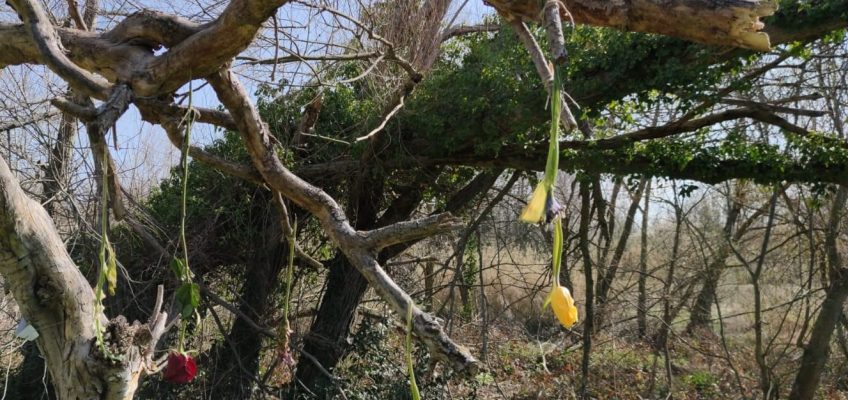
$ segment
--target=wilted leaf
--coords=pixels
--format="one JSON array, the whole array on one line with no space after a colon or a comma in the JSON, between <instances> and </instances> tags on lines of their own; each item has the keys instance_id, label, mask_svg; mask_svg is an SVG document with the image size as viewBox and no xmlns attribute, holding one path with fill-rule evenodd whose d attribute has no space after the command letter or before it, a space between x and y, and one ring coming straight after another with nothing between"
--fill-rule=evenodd
<instances>
[{"instance_id":1,"label":"wilted leaf","mask_svg":"<svg viewBox=\"0 0 848 400\"><path fill-rule=\"evenodd\" d=\"M182 279L185 275L185 264L181 259L174 257L171 261L170 265L175 275L180 279Z\"/></svg>"},{"instance_id":2,"label":"wilted leaf","mask_svg":"<svg viewBox=\"0 0 848 400\"><path fill-rule=\"evenodd\" d=\"M198 285L194 283L185 283L176 291L176 298L183 318L187 318L191 316L196 308L199 306L200 300L200 290Z\"/></svg>"},{"instance_id":3,"label":"wilted leaf","mask_svg":"<svg viewBox=\"0 0 848 400\"><path fill-rule=\"evenodd\" d=\"M117 265L116 258L114 250L111 245L108 241L108 239L104 239L106 240L107 265L106 266L106 278L108 287L108 291L110 295L115 295L116 291L117 281Z\"/></svg>"}]
</instances>

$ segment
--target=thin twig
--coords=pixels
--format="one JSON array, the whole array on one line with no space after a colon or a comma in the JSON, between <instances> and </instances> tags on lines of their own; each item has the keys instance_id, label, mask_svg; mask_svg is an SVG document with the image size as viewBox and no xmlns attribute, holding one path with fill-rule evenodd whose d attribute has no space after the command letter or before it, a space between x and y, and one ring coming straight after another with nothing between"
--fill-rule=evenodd
<instances>
[{"instance_id":1,"label":"thin twig","mask_svg":"<svg viewBox=\"0 0 848 400\"><path fill-rule=\"evenodd\" d=\"M357 142L369 139L384 129L389 120L404 106L404 96L400 96L398 102L392 110L386 115L378 126L366 135L356 139L356 143Z\"/></svg>"}]
</instances>

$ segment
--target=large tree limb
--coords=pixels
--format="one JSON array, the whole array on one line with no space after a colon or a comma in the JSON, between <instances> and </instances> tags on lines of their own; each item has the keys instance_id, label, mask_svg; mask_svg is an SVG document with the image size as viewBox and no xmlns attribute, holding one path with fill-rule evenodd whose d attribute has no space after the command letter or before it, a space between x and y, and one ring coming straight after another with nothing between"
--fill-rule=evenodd
<instances>
[{"instance_id":1,"label":"large tree limb","mask_svg":"<svg viewBox=\"0 0 848 400\"><path fill-rule=\"evenodd\" d=\"M579 140L565 141L561 143L561 148L574 149L583 149L588 148L611 149L618 148L634 142L658 139L694 131L723 122L744 118L748 118L780 127L787 131L800 136L808 135L809 131L786 120L768 111L758 108L739 108L721 111L693 119L675 121L665 125L648 127L620 135L601 139Z\"/></svg>"},{"instance_id":2,"label":"large tree limb","mask_svg":"<svg viewBox=\"0 0 848 400\"><path fill-rule=\"evenodd\" d=\"M728 159L706 154L696 154L686 163L682 165L674 160L661 160L645 155L631 155L615 157L587 154L586 158L574 159L563 157L560 162L561 169L568 171L582 171L589 173L624 175L645 175L675 179L686 179L711 184L715 184L733 179L749 179L755 182L765 184L780 182L819 183L823 182L848 185L848 165L841 163L832 164L793 162L777 165L764 161L756 161L737 159ZM490 157L484 158L470 155L436 159L418 160L426 165L459 165L485 167L511 168L540 171L544 171L544 153L512 155L505 148L498 157Z\"/></svg>"},{"instance_id":3,"label":"large tree limb","mask_svg":"<svg viewBox=\"0 0 848 400\"><path fill-rule=\"evenodd\" d=\"M501 25L491 24L483 24L479 25L459 25L448 28L442 33L441 40L443 42L452 39L452 38L475 33L492 32L496 32L501 29Z\"/></svg>"},{"instance_id":4,"label":"large tree limb","mask_svg":"<svg viewBox=\"0 0 848 400\"><path fill-rule=\"evenodd\" d=\"M562 0L575 23L599 26L605 26L630 31L662 34L707 44L742 47L762 51L770 50L769 35L759 31L764 27L759 18L771 15L777 10L776 2L772 0L639 0L632 1L613 0ZM527 21L540 21L544 2L533 0L485 0L509 19Z\"/></svg>"},{"instance_id":5,"label":"large tree limb","mask_svg":"<svg viewBox=\"0 0 848 400\"><path fill-rule=\"evenodd\" d=\"M274 14L277 8L285 4L288 0L233 0L216 20L172 47L162 56L154 58L143 69L143 73L137 75L132 81L134 90L141 95L148 96L163 93L169 93L177 89L193 77L203 77L214 72L248 47L265 21Z\"/></svg>"},{"instance_id":6,"label":"large tree limb","mask_svg":"<svg viewBox=\"0 0 848 400\"><path fill-rule=\"evenodd\" d=\"M55 28L61 48L67 51L67 58L84 70L96 73L113 82L121 81L129 82L137 95L147 97L167 93L193 77L198 77L215 70L229 57L233 57L247 45L261 26L262 15L268 15L283 2L279 0L267 3L246 0L233 2L217 20L210 24L202 25L174 16L152 11L139 12L128 17L111 30L100 34L65 28ZM48 63L25 25L0 23L0 68L7 65ZM783 15L776 25L771 25L765 30L773 35L772 44L817 37L834 29L846 26L846 21L836 14L820 19L800 30L791 27L799 24L791 16ZM565 2L577 22L610 27L605 18L589 19L589 15L604 14L598 11L580 13L588 4L601 3L587 0L573 0ZM692 30L696 26L672 19L673 23L667 23L672 16L660 15L646 15L640 23L674 28L684 26ZM766 5L766 1L727 0L723 5L742 5L731 10L746 10L745 6L760 8ZM510 1L496 0L491 3L497 6L510 3L518 10L537 1L525 0ZM171 50L157 58L151 50L162 44ZM610 15L618 11L624 2L603 2L611 8ZM640 8L660 0L631 2L631 7ZM671 3L712 3L706 0L676 0ZM229 39L231 33L223 31L224 26L238 30L238 34ZM534 19L539 14L534 12L520 19L525 20ZM719 7L706 13L711 15L728 9ZM618 28L639 30L640 24ZM689 37L671 32L658 32L685 38ZM675 15L683 10L673 9L668 15ZM248 15L243 21L235 19L240 15ZM704 31L710 36L714 31Z\"/></svg>"},{"instance_id":7,"label":"large tree limb","mask_svg":"<svg viewBox=\"0 0 848 400\"><path fill-rule=\"evenodd\" d=\"M128 16L110 30L102 34L102 38L114 43L126 43L132 41L153 48L159 46L174 47L204 29L204 25L199 24L181 17L153 10L142 10Z\"/></svg>"},{"instance_id":8,"label":"large tree limb","mask_svg":"<svg viewBox=\"0 0 848 400\"><path fill-rule=\"evenodd\" d=\"M108 94L109 84L102 79L81 68L69 60L65 55L59 37L39 2L31 0L8 0L10 5L14 7L23 21L41 54L45 64L73 87L93 97L101 98Z\"/></svg>"},{"instance_id":9,"label":"large tree limb","mask_svg":"<svg viewBox=\"0 0 848 400\"><path fill-rule=\"evenodd\" d=\"M379 250L389 246L401 243L415 241L459 228L463 226L460 220L447 213L442 213L416 220L406 221L400 222L370 231L363 235L369 247Z\"/></svg>"},{"instance_id":10,"label":"large tree limb","mask_svg":"<svg viewBox=\"0 0 848 400\"><path fill-rule=\"evenodd\" d=\"M0 251L0 272L15 298L23 314L39 333L38 344L45 357L62 360L66 352L73 355L74 361L88 354L94 334L94 293L71 259L49 216L39 204L26 196L5 161L0 158ZM50 369L54 379L68 378L73 367L69 366L68 371Z\"/></svg>"},{"instance_id":11,"label":"large tree limb","mask_svg":"<svg viewBox=\"0 0 848 400\"><path fill-rule=\"evenodd\" d=\"M434 318L417 307L412 300L388 275L376 260L376 249L358 232L352 228L340 206L328 194L304 181L285 168L276 153L272 137L241 84L230 71L223 70L209 77L209 81L223 104L234 118L253 162L269 186L314 215L320 222L324 230L375 290L399 316L405 315L408 309L412 309L414 323L413 329L417 336L428 348L434 358L449 364L457 371L473 371L477 369L477 361L467 350L451 341Z\"/></svg>"},{"instance_id":12,"label":"large tree limb","mask_svg":"<svg viewBox=\"0 0 848 400\"><path fill-rule=\"evenodd\" d=\"M88 71L98 72L109 80L129 82L136 95L149 97L172 92L191 79L208 75L243 51L253 40L264 22L286 1L236 0L231 2L216 20L206 25L199 25L181 18L151 11L137 13L127 18L110 31L99 35L72 29L54 29L47 20L41 7L33 0L13 0L13 4L29 28L0 24L0 50L7 52L0 55L0 66L24 63L44 63L77 88L95 97L103 98L107 85ZM169 50L161 56L154 56L151 50L162 45L168 46ZM64 57L63 46L70 51L70 57Z\"/></svg>"}]
</instances>

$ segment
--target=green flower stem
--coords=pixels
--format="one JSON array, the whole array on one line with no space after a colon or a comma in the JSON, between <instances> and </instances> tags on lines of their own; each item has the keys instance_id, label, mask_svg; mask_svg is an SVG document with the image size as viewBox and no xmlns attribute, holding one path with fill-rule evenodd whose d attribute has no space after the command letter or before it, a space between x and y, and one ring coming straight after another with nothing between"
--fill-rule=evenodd
<instances>
[{"instance_id":1,"label":"green flower stem","mask_svg":"<svg viewBox=\"0 0 848 400\"><path fill-rule=\"evenodd\" d=\"M556 182L559 162L559 129L562 103L561 105L561 67L554 67L554 78L551 90L551 120L549 144L549 150L543 182L551 195Z\"/></svg>"},{"instance_id":2,"label":"green flower stem","mask_svg":"<svg viewBox=\"0 0 848 400\"><path fill-rule=\"evenodd\" d=\"M553 285L554 288L560 286L559 277L560 276L563 240L562 224L560 218L555 218L553 222L553 244L552 263Z\"/></svg>"},{"instance_id":3,"label":"green flower stem","mask_svg":"<svg viewBox=\"0 0 848 400\"><path fill-rule=\"evenodd\" d=\"M561 112L561 68L555 65L554 72L554 79L551 91L551 121L548 159L547 161L544 182L548 186L549 196L555 196L554 190L558 171L559 157L559 127ZM553 286L555 288L559 286L559 280L563 242L562 224L559 217L555 217L553 223L553 239L552 262Z\"/></svg>"},{"instance_id":4,"label":"green flower stem","mask_svg":"<svg viewBox=\"0 0 848 400\"><path fill-rule=\"evenodd\" d=\"M413 359L412 328L413 330L413 306L410 302L407 313L407 324L406 347L406 359L409 378L410 390L411 396L413 400L420 400L421 398L419 389L415 377Z\"/></svg>"},{"instance_id":5,"label":"green flower stem","mask_svg":"<svg viewBox=\"0 0 848 400\"><path fill-rule=\"evenodd\" d=\"M179 240L182 252L182 264L183 262L182 274L179 278L184 283L191 283L192 279L190 270L186 235L187 197L189 170L188 160L190 145L190 139L194 117L193 102L193 89L190 81L189 83L188 110L183 119L186 125L181 157L181 165L183 172L182 181L180 219L180 232ZM185 353L186 322L180 324L179 341L179 352Z\"/></svg>"},{"instance_id":6,"label":"green flower stem","mask_svg":"<svg viewBox=\"0 0 848 400\"><path fill-rule=\"evenodd\" d=\"M284 304L283 319L283 328L281 334L283 342L288 346L290 325L289 316L291 293L291 288L293 279L293 275L296 240L297 223L296 220L293 224L290 235L287 235L287 239L289 250L286 273Z\"/></svg>"},{"instance_id":7,"label":"green flower stem","mask_svg":"<svg viewBox=\"0 0 848 400\"><path fill-rule=\"evenodd\" d=\"M190 139L194 115L192 107L191 83L190 85L189 92L189 104L187 113L184 119L186 122L185 134L181 157L181 165L183 170L182 183L180 221L180 243L183 254L184 272L184 276L179 278L186 282L191 282L191 275L189 267L187 242L186 237L187 192L187 187L189 174L188 159L190 143Z\"/></svg>"}]
</instances>

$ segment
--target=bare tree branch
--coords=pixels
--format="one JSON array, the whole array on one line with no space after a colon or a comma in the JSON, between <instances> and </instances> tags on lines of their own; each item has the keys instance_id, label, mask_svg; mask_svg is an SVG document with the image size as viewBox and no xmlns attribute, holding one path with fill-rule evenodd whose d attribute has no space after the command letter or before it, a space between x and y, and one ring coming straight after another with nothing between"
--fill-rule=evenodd
<instances>
[{"instance_id":1,"label":"bare tree branch","mask_svg":"<svg viewBox=\"0 0 848 400\"><path fill-rule=\"evenodd\" d=\"M527 27L521 20L508 20L511 26L530 55L536 69L544 85L546 91L550 95L554 79L553 72L540 46ZM558 100L562 102L561 114L561 123L564 129L569 132L577 128L577 123L565 99L566 94L563 91L563 96Z\"/></svg>"},{"instance_id":2,"label":"bare tree branch","mask_svg":"<svg viewBox=\"0 0 848 400\"><path fill-rule=\"evenodd\" d=\"M219 98L236 121L254 164L270 186L295 203L307 210L319 220L324 230L382 298L388 303L398 316L403 316L411 307L413 314L414 330L418 337L428 348L434 358L447 363L458 371L475 371L478 367L478 362L467 350L451 341L434 318L417 307L409 296L386 273L375 258L375 249L363 238L363 233L355 231L349 224L345 214L335 201L323 191L307 183L286 169L277 156L271 135L240 83L231 72L223 70L208 78Z\"/></svg>"},{"instance_id":3,"label":"bare tree branch","mask_svg":"<svg viewBox=\"0 0 848 400\"><path fill-rule=\"evenodd\" d=\"M775 104L763 103L750 100L736 99L729 99L723 99L719 102L726 104L744 107L752 109L760 110L771 113L779 113L813 117L820 117L828 114L826 111L818 110L809 110L783 106Z\"/></svg>"},{"instance_id":4,"label":"bare tree branch","mask_svg":"<svg viewBox=\"0 0 848 400\"><path fill-rule=\"evenodd\" d=\"M378 250L392 245L421 239L460 228L464 226L461 220L452 216L450 213L442 213L416 220L406 221L400 222L364 233L366 243L371 247Z\"/></svg>"},{"instance_id":5,"label":"bare tree branch","mask_svg":"<svg viewBox=\"0 0 848 400\"><path fill-rule=\"evenodd\" d=\"M460 25L449 28L442 33L441 40L443 42L451 39L455 37L461 36L473 33L492 32L496 32L500 30L502 26L495 24L482 24L480 25Z\"/></svg>"},{"instance_id":6,"label":"bare tree branch","mask_svg":"<svg viewBox=\"0 0 848 400\"><path fill-rule=\"evenodd\" d=\"M67 0L69 14L73 19L78 29L88 31L88 26L79 12L78 7L76 0Z\"/></svg>"}]
</instances>

